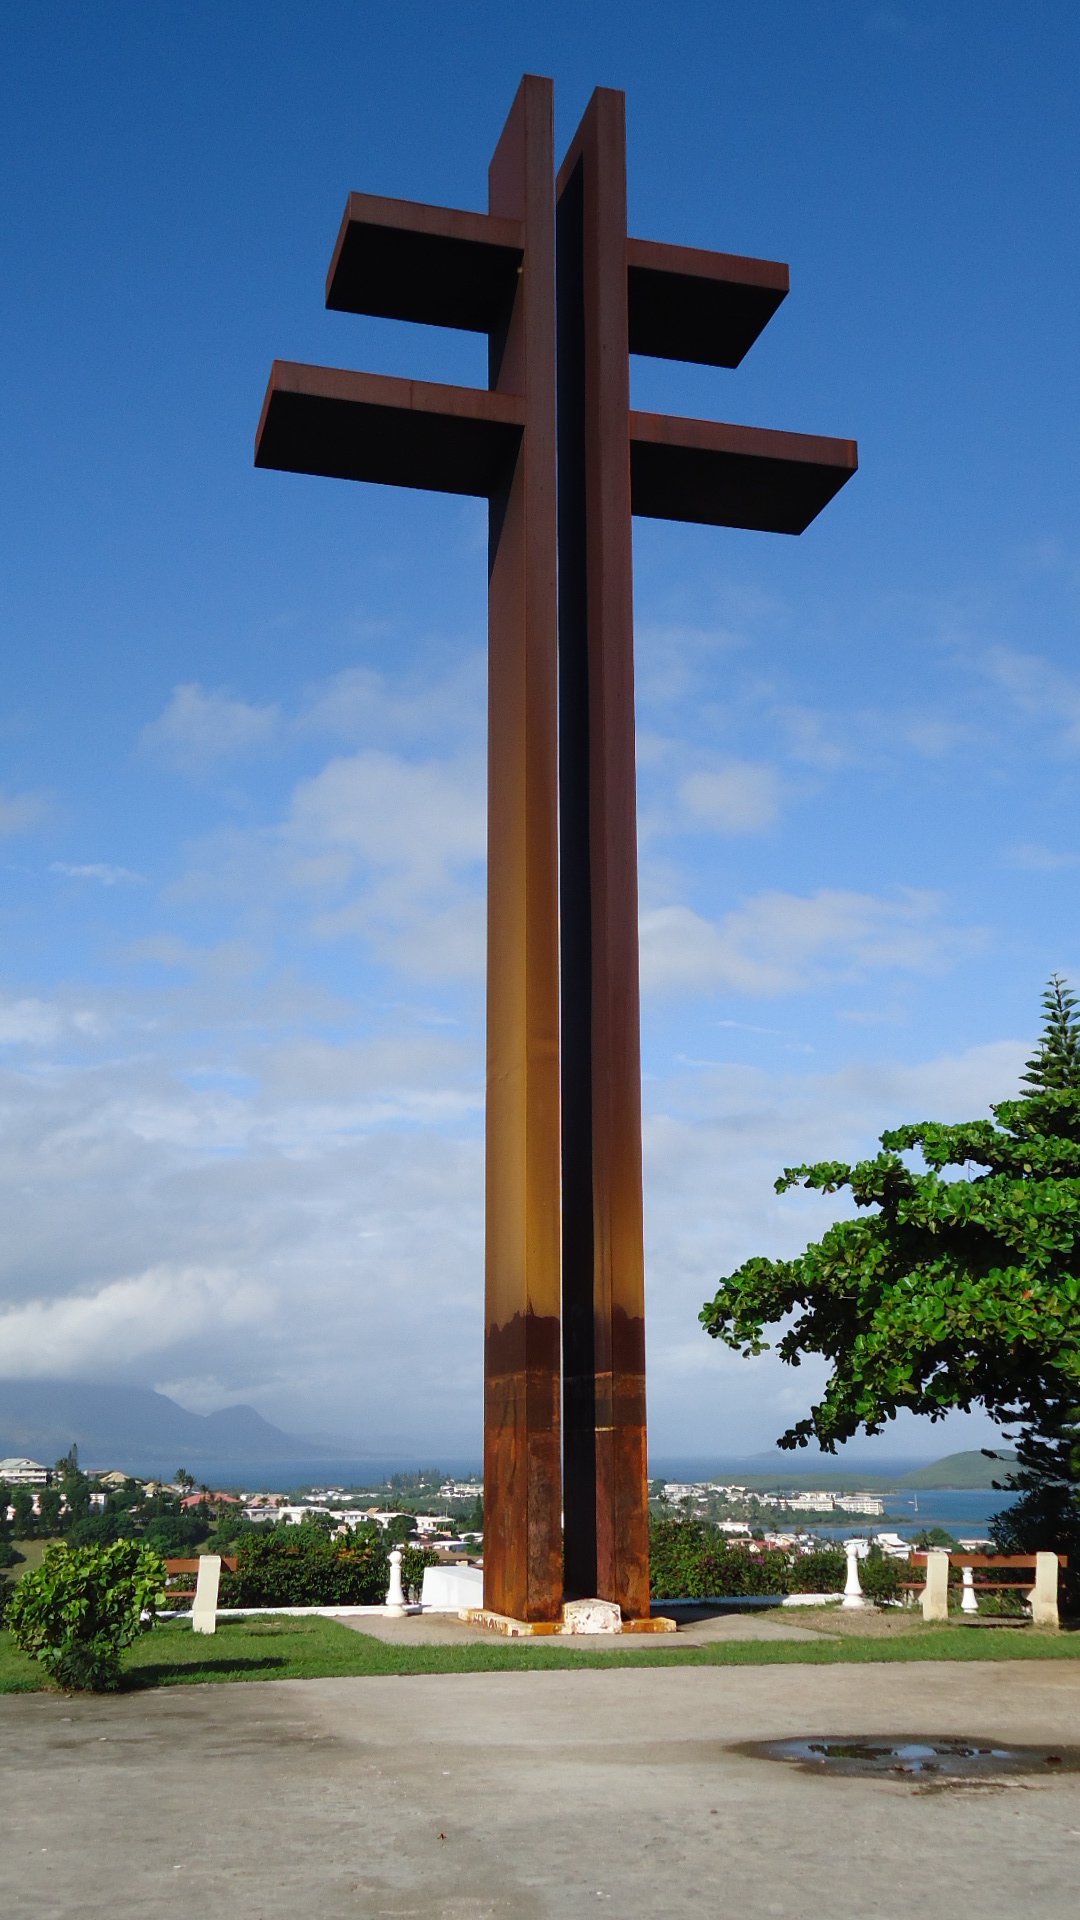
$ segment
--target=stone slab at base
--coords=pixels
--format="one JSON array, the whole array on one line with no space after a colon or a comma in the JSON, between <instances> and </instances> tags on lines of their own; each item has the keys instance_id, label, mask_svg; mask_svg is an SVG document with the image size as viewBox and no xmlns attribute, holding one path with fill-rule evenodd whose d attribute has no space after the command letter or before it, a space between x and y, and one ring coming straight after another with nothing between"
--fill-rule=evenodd
<instances>
[{"instance_id":1,"label":"stone slab at base","mask_svg":"<svg viewBox=\"0 0 1080 1920\"><path fill-rule=\"evenodd\" d=\"M615 1603L592 1599L565 1603L561 1620L530 1622L520 1620L481 1608L462 1609L457 1616L465 1623L504 1634L508 1637L528 1637L582 1635L610 1637L615 1634L673 1633L678 1631L675 1619L655 1615L647 1619L623 1620Z\"/></svg>"}]
</instances>

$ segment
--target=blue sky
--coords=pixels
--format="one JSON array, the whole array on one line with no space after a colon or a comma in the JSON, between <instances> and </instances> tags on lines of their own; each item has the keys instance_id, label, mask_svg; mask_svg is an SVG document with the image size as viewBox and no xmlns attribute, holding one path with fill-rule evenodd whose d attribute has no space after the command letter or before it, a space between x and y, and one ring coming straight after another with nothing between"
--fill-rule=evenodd
<instances>
[{"instance_id":1,"label":"blue sky","mask_svg":"<svg viewBox=\"0 0 1080 1920\"><path fill-rule=\"evenodd\" d=\"M861 473L800 540L648 522L635 524L650 1420L657 1451L735 1454L765 1446L808 1400L817 1376L737 1361L704 1340L695 1313L719 1274L750 1253L795 1251L828 1217L821 1202L771 1192L783 1163L859 1153L901 1118L969 1118L1014 1089L1053 967L1080 978L1077 417L1077 16L1073 6L786 0L674 7L321 4L19 7L0 22L4 362L0 726L0 1182L0 1371L154 1384L201 1411L241 1398L289 1428L424 1453L479 1447L481 1298L485 521L480 503L253 471L252 436L273 355L482 384L481 339L324 312L322 281L349 188L482 208L488 159L522 70L553 75L560 153L595 83L626 88L632 233L790 261L792 294L737 372L634 362L637 405L859 439ZM984 1438L982 1423L887 1436L920 1453Z\"/></svg>"}]
</instances>

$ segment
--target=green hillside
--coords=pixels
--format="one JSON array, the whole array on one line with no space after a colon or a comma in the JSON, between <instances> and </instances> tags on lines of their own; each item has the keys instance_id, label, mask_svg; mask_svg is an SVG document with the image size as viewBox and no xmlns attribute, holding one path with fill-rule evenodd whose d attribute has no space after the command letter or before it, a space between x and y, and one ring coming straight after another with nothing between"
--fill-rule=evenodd
<instances>
[{"instance_id":1,"label":"green hillside","mask_svg":"<svg viewBox=\"0 0 1080 1920\"><path fill-rule=\"evenodd\" d=\"M1003 1449L1000 1458L991 1461L980 1451L957 1452L907 1475L895 1483L898 1490L990 1490L996 1480L999 1484L1006 1478L1016 1454Z\"/></svg>"},{"instance_id":2,"label":"green hillside","mask_svg":"<svg viewBox=\"0 0 1080 1920\"><path fill-rule=\"evenodd\" d=\"M998 1460L987 1459L980 1451L958 1452L904 1474L885 1476L857 1469L819 1466L810 1472L769 1471L765 1473L740 1470L736 1461L729 1470L712 1476L715 1480L736 1482L751 1492L795 1492L817 1490L834 1492L866 1491L883 1494L890 1491L947 1490L954 1491L991 1490L994 1480L1003 1481L1015 1456L1010 1450L1003 1450Z\"/></svg>"}]
</instances>

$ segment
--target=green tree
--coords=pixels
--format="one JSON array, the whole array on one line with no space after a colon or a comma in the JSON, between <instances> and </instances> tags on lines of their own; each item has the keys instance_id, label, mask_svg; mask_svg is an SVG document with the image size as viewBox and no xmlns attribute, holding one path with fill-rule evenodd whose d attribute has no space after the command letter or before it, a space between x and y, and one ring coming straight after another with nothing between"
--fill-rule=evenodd
<instances>
[{"instance_id":1,"label":"green tree","mask_svg":"<svg viewBox=\"0 0 1080 1920\"><path fill-rule=\"evenodd\" d=\"M437 1566L440 1560L439 1554L433 1548L407 1544L402 1547L401 1573L403 1589L411 1603L418 1603L422 1591L425 1568Z\"/></svg>"},{"instance_id":2,"label":"green tree","mask_svg":"<svg viewBox=\"0 0 1080 1920\"><path fill-rule=\"evenodd\" d=\"M72 1547L110 1544L121 1537L121 1519L115 1512L107 1510L88 1514L72 1522L67 1529L65 1536L67 1544Z\"/></svg>"},{"instance_id":3,"label":"green tree","mask_svg":"<svg viewBox=\"0 0 1080 1920\"><path fill-rule=\"evenodd\" d=\"M153 1619L164 1598L164 1565L154 1550L125 1540L108 1545L76 1548L58 1545L47 1550L40 1567L24 1575L7 1607L6 1621L20 1650L40 1660L50 1676L66 1689L113 1690L120 1682L120 1654Z\"/></svg>"},{"instance_id":4,"label":"green tree","mask_svg":"<svg viewBox=\"0 0 1080 1920\"><path fill-rule=\"evenodd\" d=\"M38 1528L43 1537L53 1537L60 1534L62 1525L61 1512L62 1501L60 1488L54 1484L42 1489L39 1500Z\"/></svg>"},{"instance_id":5,"label":"green tree","mask_svg":"<svg viewBox=\"0 0 1080 1920\"><path fill-rule=\"evenodd\" d=\"M342 1539L332 1540L318 1527L303 1524L260 1527L238 1541L236 1573L223 1572L221 1588L222 1606L377 1604L385 1599L389 1580L389 1565L384 1539L376 1522L363 1522Z\"/></svg>"},{"instance_id":6,"label":"green tree","mask_svg":"<svg viewBox=\"0 0 1080 1920\"><path fill-rule=\"evenodd\" d=\"M911 1546L918 1551L937 1549L955 1552L959 1550L959 1542L946 1530L937 1525L921 1530L912 1537Z\"/></svg>"},{"instance_id":7,"label":"green tree","mask_svg":"<svg viewBox=\"0 0 1080 1920\"><path fill-rule=\"evenodd\" d=\"M792 1261L754 1257L725 1279L700 1316L709 1334L748 1356L766 1350L765 1328L780 1327L777 1351L793 1367L807 1354L825 1357L831 1370L821 1401L779 1438L781 1447L798 1448L814 1439L828 1452L860 1430L876 1435L901 1408L937 1419L980 1403L1000 1425L1017 1424L1018 1471L1003 1482L1023 1496L1002 1523L1029 1529L1024 1544L1075 1553L1080 1545L1080 1028L1074 998L1055 975L1043 996L1044 1029L1025 1076L1026 1094L992 1106L993 1119L954 1125L919 1123L885 1132L877 1156L853 1166L831 1162L786 1169L776 1191L798 1186L826 1193L849 1192L861 1217L842 1219Z\"/></svg>"},{"instance_id":8,"label":"green tree","mask_svg":"<svg viewBox=\"0 0 1080 1920\"><path fill-rule=\"evenodd\" d=\"M141 1536L162 1555L188 1556L210 1533L209 1519L204 1509L200 1508L182 1515L162 1515L150 1518L147 1522Z\"/></svg>"},{"instance_id":9,"label":"green tree","mask_svg":"<svg viewBox=\"0 0 1080 1920\"><path fill-rule=\"evenodd\" d=\"M91 1488L89 1478L79 1469L77 1444L73 1443L66 1455L56 1462L54 1473L54 1482L61 1496L64 1509L64 1532L89 1516L91 1509Z\"/></svg>"},{"instance_id":10,"label":"green tree","mask_svg":"<svg viewBox=\"0 0 1080 1920\"><path fill-rule=\"evenodd\" d=\"M15 1538L28 1539L36 1537L37 1531L37 1518L34 1508L34 1498L29 1488L25 1486L17 1486L12 1490L11 1503L13 1511L13 1529Z\"/></svg>"},{"instance_id":11,"label":"green tree","mask_svg":"<svg viewBox=\"0 0 1080 1920\"><path fill-rule=\"evenodd\" d=\"M388 1546L403 1545L417 1535L417 1527L414 1515L402 1512L394 1514L387 1524L384 1536Z\"/></svg>"},{"instance_id":12,"label":"green tree","mask_svg":"<svg viewBox=\"0 0 1080 1920\"><path fill-rule=\"evenodd\" d=\"M8 1512L12 1502L11 1488L0 1480L0 1569L7 1568L17 1563L23 1558L14 1547L12 1525L8 1518Z\"/></svg>"},{"instance_id":13,"label":"green tree","mask_svg":"<svg viewBox=\"0 0 1080 1920\"><path fill-rule=\"evenodd\" d=\"M1054 973L1042 995L1043 1027L1036 1053L1027 1063L1020 1082L1038 1091L1080 1088L1080 1022L1076 1016L1077 1000L1067 989L1061 977Z\"/></svg>"},{"instance_id":14,"label":"green tree","mask_svg":"<svg viewBox=\"0 0 1080 1920\"><path fill-rule=\"evenodd\" d=\"M209 1550L218 1553L231 1553L236 1543L265 1523L253 1522L247 1518L241 1504L223 1503L218 1510L215 1522L208 1541Z\"/></svg>"}]
</instances>

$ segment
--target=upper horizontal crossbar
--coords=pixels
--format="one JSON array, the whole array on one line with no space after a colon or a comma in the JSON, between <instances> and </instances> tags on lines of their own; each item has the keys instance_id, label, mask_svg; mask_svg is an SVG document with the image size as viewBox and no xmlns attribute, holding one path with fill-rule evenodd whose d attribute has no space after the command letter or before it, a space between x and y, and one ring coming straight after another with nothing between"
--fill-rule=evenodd
<instances>
[{"instance_id":1,"label":"upper horizontal crossbar","mask_svg":"<svg viewBox=\"0 0 1080 1920\"><path fill-rule=\"evenodd\" d=\"M635 515L774 532L800 534L858 469L856 442L649 413L630 412L631 506Z\"/></svg>"},{"instance_id":2,"label":"upper horizontal crossbar","mask_svg":"<svg viewBox=\"0 0 1080 1920\"><path fill-rule=\"evenodd\" d=\"M326 282L326 306L334 309L489 333L504 322L524 255L524 228L522 222L482 213L354 192L348 198ZM789 275L784 263L629 238L627 245L629 350L634 353L729 367L737 366L788 292Z\"/></svg>"},{"instance_id":3,"label":"upper horizontal crossbar","mask_svg":"<svg viewBox=\"0 0 1080 1920\"><path fill-rule=\"evenodd\" d=\"M517 396L481 389L420 382L350 370L274 361L256 436L255 466L485 497L501 487L519 448L524 417L523 401Z\"/></svg>"},{"instance_id":4,"label":"upper horizontal crossbar","mask_svg":"<svg viewBox=\"0 0 1080 1920\"><path fill-rule=\"evenodd\" d=\"M727 367L737 367L789 291L789 267L784 263L630 238L627 242L627 278L629 349L632 353Z\"/></svg>"},{"instance_id":5,"label":"upper horizontal crossbar","mask_svg":"<svg viewBox=\"0 0 1080 1920\"><path fill-rule=\"evenodd\" d=\"M484 332L491 330L505 318L524 251L524 223L492 215L352 192L348 199L326 282L327 308Z\"/></svg>"}]
</instances>

